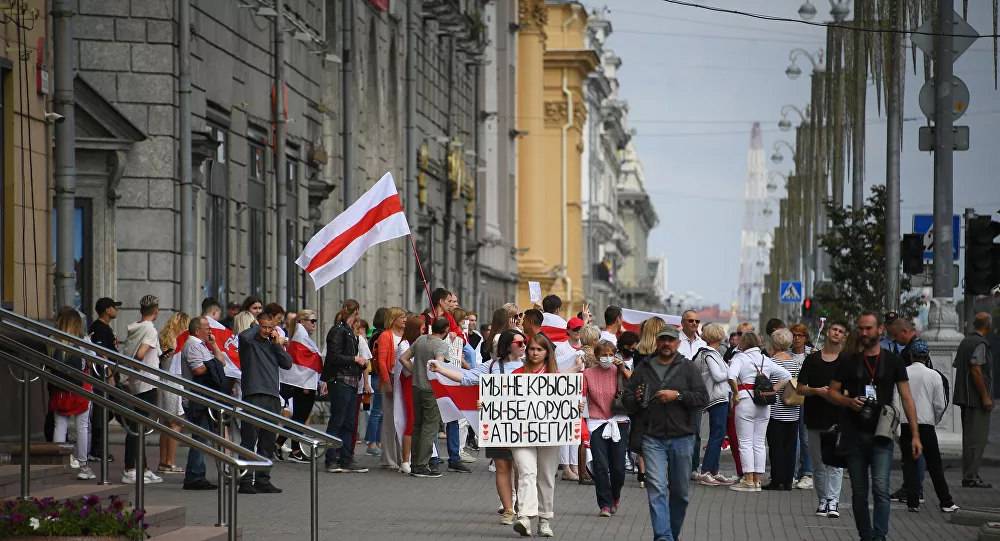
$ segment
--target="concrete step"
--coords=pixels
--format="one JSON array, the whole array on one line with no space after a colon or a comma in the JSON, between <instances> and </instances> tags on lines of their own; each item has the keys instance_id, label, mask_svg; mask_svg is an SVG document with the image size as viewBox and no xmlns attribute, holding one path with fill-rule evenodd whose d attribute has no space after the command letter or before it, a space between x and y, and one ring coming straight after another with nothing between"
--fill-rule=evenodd
<instances>
[{"instance_id":1,"label":"concrete step","mask_svg":"<svg viewBox=\"0 0 1000 541\"><path fill-rule=\"evenodd\" d=\"M978 535L978 541L1000 541L1000 522L990 522L981 526Z\"/></svg>"},{"instance_id":2,"label":"concrete step","mask_svg":"<svg viewBox=\"0 0 1000 541\"><path fill-rule=\"evenodd\" d=\"M157 541L226 541L228 537L228 529L224 527L200 526L187 526L161 535L153 535ZM238 541L242 539L242 529L238 527L237 536Z\"/></svg>"},{"instance_id":3,"label":"concrete step","mask_svg":"<svg viewBox=\"0 0 1000 541\"><path fill-rule=\"evenodd\" d=\"M147 505L145 519L149 526L147 533L152 537L158 537L185 527L186 525L186 506L158 505Z\"/></svg>"},{"instance_id":4,"label":"concrete step","mask_svg":"<svg viewBox=\"0 0 1000 541\"><path fill-rule=\"evenodd\" d=\"M52 498L59 501L81 498L88 495L98 495L103 501L113 495L117 496L126 501L130 501L134 486L121 484L99 485L92 481L73 481L73 483L54 487L31 491L31 497L40 499L47 498ZM16 500L18 495L11 497L3 498L7 500Z\"/></svg>"},{"instance_id":5,"label":"concrete step","mask_svg":"<svg viewBox=\"0 0 1000 541\"><path fill-rule=\"evenodd\" d=\"M958 525L979 527L989 522L1000 522L1000 509L980 508L969 507L971 508L963 508L950 515L950 523Z\"/></svg>"},{"instance_id":6,"label":"concrete step","mask_svg":"<svg viewBox=\"0 0 1000 541\"><path fill-rule=\"evenodd\" d=\"M70 467L61 465L32 465L30 469L30 487L32 491L44 489L66 484L70 479ZM0 467L0 499L20 495L21 465L5 465Z\"/></svg>"}]
</instances>

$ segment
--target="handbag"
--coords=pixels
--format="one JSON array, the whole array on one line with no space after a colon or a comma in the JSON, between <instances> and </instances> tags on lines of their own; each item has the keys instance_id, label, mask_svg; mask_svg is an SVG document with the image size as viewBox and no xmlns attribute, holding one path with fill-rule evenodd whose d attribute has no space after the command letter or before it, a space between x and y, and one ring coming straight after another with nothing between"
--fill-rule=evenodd
<instances>
[{"instance_id":1,"label":"handbag","mask_svg":"<svg viewBox=\"0 0 1000 541\"><path fill-rule=\"evenodd\" d=\"M821 443L821 450L822 460L825 465L838 468L846 468L851 451L851 439L849 434L839 424L833 426L828 430L821 433L820 437Z\"/></svg>"},{"instance_id":2,"label":"handbag","mask_svg":"<svg viewBox=\"0 0 1000 541\"><path fill-rule=\"evenodd\" d=\"M793 377L787 385L782 394L782 401L785 405L792 406L796 406L803 405L805 397L797 393L797 386L798 384L797 377Z\"/></svg>"},{"instance_id":3,"label":"handbag","mask_svg":"<svg viewBox=\"0 0 1000 541\"><path fill-rule=\"evenodd\" d=\"M625 395L626 387L624 375L619 369L617 376L617 383L616 392L611 405L611 412L615 415L627 415L628 412L624 404L623 396Z\"/></svg>"}]
</instances>

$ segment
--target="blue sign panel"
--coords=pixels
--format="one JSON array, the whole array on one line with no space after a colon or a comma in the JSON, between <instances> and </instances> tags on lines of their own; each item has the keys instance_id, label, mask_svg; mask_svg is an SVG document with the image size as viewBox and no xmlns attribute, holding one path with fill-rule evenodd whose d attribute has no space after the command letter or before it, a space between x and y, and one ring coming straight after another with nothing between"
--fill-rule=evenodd
<instances>
[{"instance_id":1,"label":"blue sign panel","mask_svg":"<svg viewBox=\"0 0 1000 541\"><path fill-rule=\"evenodd\" d=\"M934 240L933 219L933 215L913 215L913 233L918 233L924 235L924 249L923 258L926 260L933 260L933 246ZM958 261L959 255L961 223L960 216L954 214L952 231L953 239L953 261Z\"/></svg>"},{"instance_id":2,"label":"blue sign panel","mask_svg":"<svg viewBox=\"0 0 1000 541\"><path fill-rule=\"evenodd\" d=\"M803 290L801 281L781 281L779 290L780 292L780 303L801 303L803 300Z\"/></svg>"}]
</instances>

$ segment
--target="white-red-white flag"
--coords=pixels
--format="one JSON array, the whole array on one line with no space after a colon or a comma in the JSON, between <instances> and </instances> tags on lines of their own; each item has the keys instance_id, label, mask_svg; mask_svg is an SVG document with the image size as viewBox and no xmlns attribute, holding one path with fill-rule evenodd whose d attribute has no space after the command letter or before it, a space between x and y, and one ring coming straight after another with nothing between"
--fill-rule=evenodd
<instances>
[{"instance_id":1,"label":"white-red-white flag","mask_svg":"<svg viewBox=\"0 0 1000 541\"><path fill-rule=\"evenodd\" d=\"M567 321L560 316L550 313L544 313L541 327L541 331L545 334L554 345L558 346L561 342L568 342Z\"/></svg>"},{"instance_id":2,"label":"white-red-white flag","mask_svg":"<svg viewBox=\"0 0 1000 541\"><path fill-rule=\"evenodd\" d=\"M477 403L479 399L479 385L464 386L428 369L428 378L434 392L442 421L446 423L464 418L473 426L478 425L478 414Z\"/></svg>"},{"instance_id":3,"label":"white-red-white flag","mask_svg":"<svg viewBox=\"0 0 1000 541\"><path fill-rule=\"evenodd\" d=\"M317 290L347 271L359 260L367 249L374 245L411 234L394 181L390 173L386 173L372 188L313 237L295 263L311 275Z\"/></svg>"},{"instance_id":4,"label":"white-red-white flag","mask_svg":"<svg viewBox=\"0 0 1000 541\"><path fill-rule=\"evenodd\" d=\"M225 376L236 379L241 379L242 375L239 354L238 336L219 322L207 316L211 332L214 336L216 342L229 359L224 368ZM181 374L182 350L190 334L188 330L184 330L176 339L175 352L171 361L171 371L176 374Z\"/></svg>"},{"instance_id":5,"label":"white-red-white flag","mask_svg":"<svg viewBox=\"0 0 1000 541\"><path fill-rule=\"evenodd\" d=\"M280 370L279 375L280 382L307 390L316 390L319 376L322 371L323 359L314 341L310 338L303 325L297 324L292 338L287 345L287 351L294 362L289 370Z\"/></svg>"},{"instance_id":6,"label":"white-red-white flag","mask_svg":"<svg viewBox=\"0 0 1000 541\"><path fill-rule=\"evenodd\" d=\"M679 328L681 324L681 318L678 316L647 312L628 309L622 309L623 326L623 330L638 332L642 323L648 319L655 317L662 319L665 323Z\"/></svg>"}]
</instances>

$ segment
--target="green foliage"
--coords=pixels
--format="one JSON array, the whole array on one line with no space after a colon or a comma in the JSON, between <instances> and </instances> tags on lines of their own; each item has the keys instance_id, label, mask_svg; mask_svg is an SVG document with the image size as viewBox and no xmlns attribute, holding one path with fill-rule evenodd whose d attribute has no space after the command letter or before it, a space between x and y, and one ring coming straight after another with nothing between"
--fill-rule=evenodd
<instances>
[{"instance_id":1,"label":"green foliage","mask_svg":"<svg viewBox=\"0 0 1000 541\"><path fill-rule=\"evenodd\" d=\"M820 246L829 257L832 287L817 289L816 298L826 317L854 321L863 310L875 310L882 314L887 311L885 299L885 215L886 199L885 186L872 186L872 193L863 209L857 212L850 208L839 208L828 199L824 204L831 223L828 232L820 237ZM910 293L911 288L909 277L901 274L899 314L910 319L917 314L919 299Z\"/></svg>"},{"instance_id":2,"label":"green foliage","mask_svg":"<svg viewBox=\"0 0 1000 541\"><path fill-rule=\"evenodd\" d=\"M0 539L23 537L92 536L119 537L133 541L142 540L148 527L144 520L144 511L126 509L125 502L112 495L107 506L102 506L99 496L91 495L80 499L58 502L52 498L14 501L8 501L0 505Z\"/></svg>"}]
</instances>

